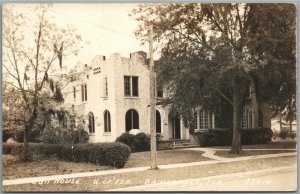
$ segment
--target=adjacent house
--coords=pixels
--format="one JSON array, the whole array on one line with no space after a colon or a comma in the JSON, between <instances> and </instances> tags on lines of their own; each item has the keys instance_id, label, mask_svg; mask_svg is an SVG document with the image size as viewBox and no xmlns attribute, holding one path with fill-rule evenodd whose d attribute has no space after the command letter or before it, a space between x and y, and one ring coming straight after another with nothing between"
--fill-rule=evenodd
<instances>
[{"instance_id":1,"label":"adjacent house","mask_svg":"<svg viewBox=\"0 0 300 194\"><path fill-rule=\"evenodd\" d=\"M150 133L150 97L149 92L150 88L149 69L146 52L138 51L140 52L131 53L129 58L122 57L117 53L112 54L108 57L100 55L95 56L89 65L84 65L85 72L80 79L72 82L65 88L62 91L65 101L65 105L72 107L77 111L81 111L86 116L85 123L85 129L89 132L90 142L109 142L113 141L123 133L135 129L148 134ZM191 139L188 129L184 127L182 120L178 116L171 114L167 108L156 106L156 131L161 135L164 140L177 139ZM254 116L256 106L250 106L245 109L242 120L242 127L247 128L258 127L253 124L258 123L262 126L271 127L270 119L262 115L258 116ZM215 128L215 114L200 109L195 113L197 130L206 130L210 128ZM167 92L157 88L156 93L157 99L166 97ZM260 108L258 112L262 113ZM255 122L256 118L259 122Z\"/></svg>"}]
</instances>

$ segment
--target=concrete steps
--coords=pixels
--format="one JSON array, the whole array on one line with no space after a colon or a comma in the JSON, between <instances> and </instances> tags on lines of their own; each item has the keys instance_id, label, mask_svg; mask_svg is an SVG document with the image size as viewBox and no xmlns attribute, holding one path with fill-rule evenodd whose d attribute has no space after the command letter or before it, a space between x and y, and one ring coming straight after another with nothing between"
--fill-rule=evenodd
<instances>
[{"instance_id":1,"label":"concrete steps","mask_svg":"<svg viewBox=\"0 0 300 194\"><path fill-rule=\"evenodd\" d=\"M164 149L177 149L190 148L199 147L199 145L197 145L191 142L190 140L186 139L179 139L181 140L174 139L172 139L170 140L165 141L159 143L164 145L162 146L158 146L162 148L161 150Z\"/></svg>"}]
</instances>

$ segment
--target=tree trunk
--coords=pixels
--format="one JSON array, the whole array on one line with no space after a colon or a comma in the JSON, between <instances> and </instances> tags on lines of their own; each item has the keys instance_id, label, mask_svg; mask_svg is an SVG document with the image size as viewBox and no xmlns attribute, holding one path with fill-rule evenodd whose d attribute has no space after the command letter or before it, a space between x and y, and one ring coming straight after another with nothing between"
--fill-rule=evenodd
<instances>
[{"instance_id":1,"label":"tree trunk","mask_svg":"<svg viewBox=\"0 0 300 194\"><path fill-rule=\"evenodd\" d=\"M251 104L253 111L253 123L252 128L257 128L258 126L258 111L259 113L258 103L256 89L253 79L251 81L251 85L250 89L251 87L250 93L251 91L251 102L252 106ZM260 127L262 127L261 125Z\"/></svg>"},{"instance_id":2,"label":"tree trunk","mask_svg":"<svg viewBox=\"0 0 300 194\"><path fill-rule=\"evenodd\" d=\"M28 155L29 157L28 148L28 143L29 135L29 131L28 127L25 127L24 134L24 151L23 149L24 153L23 152L24 156L24 160L27 161L29 160Z\"/></svg>"},{"instance_id":3,"label":"tree trunk","mask_svg":"<svg viewBox=\"0 0 300 194\"><path fill-rule=\"evenodd\" d=\"M24 136L24 160L26 161L30 160L29 155L28 147L29 137L29 131L32 129L37 118L37 102L33 104L34 108L32 115L28 121L27 121L25 125Z\"/></svg>"},{"instance_id":4,"label":"tree trunk","mask_svg":"<svg viewBox=\"0 0 300 194\"><path fill-rule=\"evenodd\" d=\"M234 154L238 154L242 153L241 138L240 124L241 108L239 97L240 97L239 89L235 83L235 85L233 89L233 134L231 150L230 152Z\"/></svg>"}]
</instances>

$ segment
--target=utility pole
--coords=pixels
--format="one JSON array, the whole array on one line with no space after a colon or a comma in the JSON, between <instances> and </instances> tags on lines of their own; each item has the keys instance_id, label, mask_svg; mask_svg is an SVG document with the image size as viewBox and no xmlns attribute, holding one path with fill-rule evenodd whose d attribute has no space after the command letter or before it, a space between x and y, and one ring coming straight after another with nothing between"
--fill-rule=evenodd
<instances>
[{"instance_id":1,"label":"utility pole","mask_svg":"<svg viewBox=\"0 0 300 194\"><path fill-rule=\"evenodd\" d=\"M156 140L156 123L155 119L156 114L155 101L155 89L156 91L155 82L154 68L153 53L153 28L152 24L149 28L148 34L149 36L149 49L150 59L149 63L150 69L150 126L151 144L150 159L151 165L151 169L153 170L158 169L157 166L157 159Z\"/></svg>"}]
</instances>

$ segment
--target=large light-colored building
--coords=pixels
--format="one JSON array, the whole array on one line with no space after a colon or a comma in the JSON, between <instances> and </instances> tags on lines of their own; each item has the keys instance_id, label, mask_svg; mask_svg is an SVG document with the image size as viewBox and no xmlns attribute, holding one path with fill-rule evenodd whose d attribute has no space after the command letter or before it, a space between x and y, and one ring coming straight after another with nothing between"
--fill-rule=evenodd
<instances>
[{"instance_id":1,"label":"large light-colored building","mask_svg":"<svg viewBox=\"0 0 300 194\"><path fill-rule=\"evenodd\" d=\"M76 110L80 111L87 116L86 128L89 132L91 142L104 142L113 141L123 133L133 129L137 129L141 132L148 134L150 133L150 110L149 106L150 102L150 85L148 61L146 53L142 52L131 53L129 58L120 57L120 54L111 54L108 59L106 56L98 55L92 60L91 64L85 66L85 74L78 80L70 83L63 91L66 106L73 106ZM162 135L163 139L189 139L189 134L188 129L184 128L183 123L178 117L170 115L167 109L157 106L156 113L156 131ZM163 91L157 91L157 98L163 98ZM209 123L206 123L206 127L208 127ZM210 123L214 123L211 119Z\"/></svg>"},{"instance_id":2,"label":"large light-colored building","mask_svg":"<svg viewBox=\"0 0 300 194\"><path fill-rule=\"evenodd\" d=\"M112 54L108 57L100 55L95 56L89 65L76 68L84 68L84 73L81 78L72 82L65 88L62 91L65 101L65 105L71 107L86 116L85 129L89 132L90 142L109 142L113 141L123 133L135 129L150 135L150 85L148 60L146 52L138 51L140 52L131 53L129 58L125 58L116 53ZM182 119L170 112L167 107L156 106L156 132L162 135L163 140L178 139L193 139L188 130L183 124ZM270 118L253 115L253 106L249 106L243 113L241 126L244 128L251 128L258 127L253 124L256 118L262 126L270 127ZM196 120L196 130L205 130L215 128L215 117L213 113L206 112L200 108L195 114ZM157 100L166 97L167 91L156 90Z\"/></svg>"}]
</instances>

